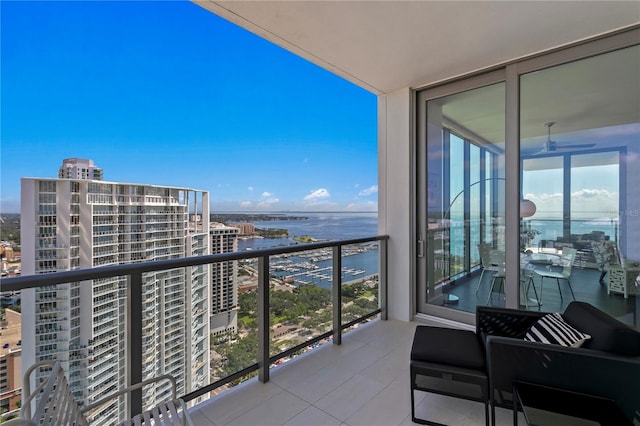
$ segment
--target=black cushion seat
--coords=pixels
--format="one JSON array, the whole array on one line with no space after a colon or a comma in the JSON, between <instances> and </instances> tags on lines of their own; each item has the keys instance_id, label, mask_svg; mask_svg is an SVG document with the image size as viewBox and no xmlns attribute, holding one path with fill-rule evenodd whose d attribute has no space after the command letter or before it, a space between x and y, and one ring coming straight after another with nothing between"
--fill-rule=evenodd
<instances>
[{"instance_id":1,"label":"black cushion seat","mask_svg":"<svg viewBox=\"0 0 640 426\"><path fill-rule=\"evenodd\" d=\"M441 327L423 326L416 326L411 353L410 369L411 375L411 388L412 420L417 423L432 425L440 424L424 419L416 418L415 411L414 390L441 394L485 403L485 422L489 424L489 409L488 404L489 396L488 377L486 372L485 351L481 339L472 331Z\"/></svg>"},{"instance_id":2,"label":"black cushion seat","mask_svg":"<svg viewBox=\"0 0 640 426\"><path fill-rule=\"evenodd\" d=\"M424 326L417 326L416 329L411 354L411 360L422 361L437 363L472 369L481 370L485 370L485 360L484 349L478 337L474 332L466 330L448 328Z\"/></svg>"}]
</instances>

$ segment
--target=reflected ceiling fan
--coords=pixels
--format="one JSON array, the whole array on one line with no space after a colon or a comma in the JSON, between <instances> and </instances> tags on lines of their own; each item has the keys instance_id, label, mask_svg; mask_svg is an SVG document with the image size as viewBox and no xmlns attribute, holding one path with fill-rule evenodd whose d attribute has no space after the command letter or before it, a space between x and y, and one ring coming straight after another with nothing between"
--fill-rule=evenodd
<instances>
[{"instance_id":1,"label":"reflected ceiling fan","mask_svg":"<svg viewBox=\"0 0 640 426\"><path fill-rule=\"evenodd\" d=\"M557 122L549 122L544 124L548 129L548 139L543 144L540 151L533 154L536 155L551 153L555 152L559 149L567 149L588 148L592 147L596 144L572 144L562 145L555 141L551 140L550 134L551 132L551 127Z\"/></svg>"}]
</instances>

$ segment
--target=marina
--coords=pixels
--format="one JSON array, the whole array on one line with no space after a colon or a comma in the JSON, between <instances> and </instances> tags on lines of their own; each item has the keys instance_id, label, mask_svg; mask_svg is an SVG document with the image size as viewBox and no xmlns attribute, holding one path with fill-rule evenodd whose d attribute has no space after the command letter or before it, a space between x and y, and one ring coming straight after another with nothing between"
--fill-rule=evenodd
<instances>
[{"instance_id":1,"label":"marina","mask_svg":"<svg viewBox=\"0 0 640 426\"><path fill-rule=\"evenodd\" d=\"M300 244L293 239L299 235L309 235L320 241L349 238L375 234L377 227L377 215L373 213L345 214L328 214L310 213L307 220L288 220L264 222L254 221L256 227L274 227L287 229L291 237L287 238L264 238L239 240L238 250L242 251L279 246ZM269 259L270 274L288 284L297 285L313 284L326 288L331 288L333 281L332 270L332 249L324 248L274 256ZM364 278L379 273L378 243L367 243L355 245L343 246L341 252L342 259L341 278L343 283ZM254 262L249 262L254 266Z\"/></svg>"},{"instance_id":2,"label":"marina","mask_svg":"<svg viewBox=\"0 0 640 426\"><path fill-rule=\"evenodd\" d=\"M322 249L305 252L276 256L270 259L270 271L273 276L282 280L288 284L296 285L315 284L327 288L331 287L333 280L332 254ZM348 282L378 273L378 245L367 245L343 250L341 274L342 282ZM252 264L255 262L246 262Z\"/></svg>"}]
</instances>

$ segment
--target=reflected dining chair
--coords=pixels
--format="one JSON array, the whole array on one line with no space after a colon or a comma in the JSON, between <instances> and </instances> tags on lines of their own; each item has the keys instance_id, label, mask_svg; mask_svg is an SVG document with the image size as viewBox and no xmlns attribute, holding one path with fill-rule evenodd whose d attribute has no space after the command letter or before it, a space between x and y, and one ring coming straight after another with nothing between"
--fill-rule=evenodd
<instances>
[{"instance_id":1,"label":"reflected dining chair","mask_svg":"<svg viewBox=\"0 0 640 426\"><path fill-rule=\"evenodd\" d=\"M520 253L520 305L524 300L524 306L529 309L529 303L536 305L539 309L541 306L541 302L534 283L535 269L531 262L531 252ZM532 287L535 297L536 298L529 298L529 292Z\"/></svg>"},{"instance_id":2,"label":"reflected dining chair","mask_svg":"<svg viewBox=\"0 0 640 426\"><path fill-rule=\"evenodd\" d=\"M493 275L486 303L488 305L492 304L492 296L496 288L496 281L500 282L499 286L497 290L498 293L504 293L505 271L504 267L502 267Z\"/></svg>"},{"instance_id":3,"label":"reflected dining chair","mask_svg":"<svg viewBox=\"0 0 640 426\"><path fill-rule=\"evenodd\" d=\"M570 278L577 251L576 249L563 246L562 253L559 257L557 264L562 267L562 271L556 271L552 270L550 265L547 270L536 270L534 274L540 276L540 291L539 295L541 300L542 298L544 279L549 278L555 279L557 283L561 301L563 300L562 293L560 286L560 280L565 280L567 282L574 301L575 300L575 296L571 286Z\"/></svg>"},{"instance_id":4,"label":"reflected dining chair","mask_svg":"<svg viewBox=\"0 0 640 426\"><path fill-rule=\"evenodd\" d=\"M503 270L504 268L493 253L494 252L490 244L482 243L478 245L478 249L482 270L480 277L477 284L476 293L477 294L479 290L485 271L495 272L496 274ZM492 280L492 286L494 281Z\"/></svg>"}]
</instances>

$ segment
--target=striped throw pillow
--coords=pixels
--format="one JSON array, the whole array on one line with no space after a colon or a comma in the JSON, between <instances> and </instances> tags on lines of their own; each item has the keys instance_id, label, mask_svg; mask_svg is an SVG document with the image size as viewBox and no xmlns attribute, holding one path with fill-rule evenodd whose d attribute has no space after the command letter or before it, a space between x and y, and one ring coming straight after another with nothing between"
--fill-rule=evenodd
<instances>
[{"instance_id":1,"label":"striped throw pillow","mask_svg":"<svg viewBox=\"0 0 640 426\"><path fill-rule=\"evenodd\" d=\"M558 344L567 347L579 347L587 340L591 338L590 335L580 332L563 320L562 316L558 313L554 313L545 315L529 327L524 340L553 344Z\"/></svg>"}]
</instances>

